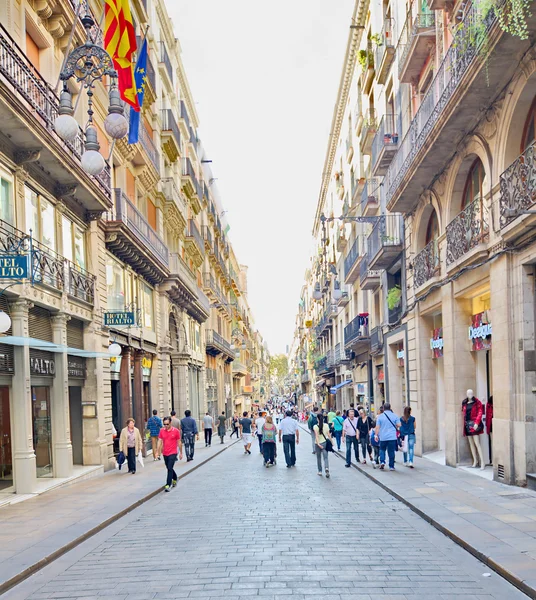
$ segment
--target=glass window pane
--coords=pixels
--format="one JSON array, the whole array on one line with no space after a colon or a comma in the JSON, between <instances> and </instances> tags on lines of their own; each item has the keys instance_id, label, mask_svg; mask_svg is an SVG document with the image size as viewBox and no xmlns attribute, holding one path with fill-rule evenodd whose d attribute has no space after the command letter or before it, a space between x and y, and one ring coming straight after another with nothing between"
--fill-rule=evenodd
<instances>
[{"instance_id":1,"label":"glass window pane","mask_svg":"<svg viewBox=\"0 0 536 600\"><path fill-rule=\"evenodd\" d=\"M25 199L26 233L32 232L33 237L39 240L40 239L38 207L38 196L34 191L27 187L25 189Z\"/></svg>"},{"instance_id":2,"label":"glass window pane","mask_svg":"<svg viewBox=\"0 0 536 600\"><path fill-rule=\"evenodd\" d=\"M75 255L74 260L75 264L83 269L86 269L85 246L85 237L83 232L77 227L75 227L75 231L74 250Z\"/></svg>"},{"instance_id":3,"label":"glass window pane","mask_svg":"<svg viewBox=\"0 0 536 600\"><path fill-rule=\"evenodd\" d=\"M142 299L143 321L143 326L152 330L154 321L153 312L153 292L151 288L147 285L145 283L141 283L142 293Z\"/></svg>"},{"instance_id":4,"label":"glass window pane","mask_svg":"<svg viewBox=\"0 0 536 600\"><path fill-rule=\"evenodd\" d=\"M14 220L13 201L12 192L13 188L11 182L3 178L0 178L0 218L5 221L14 226Z\"/></svg>"},{"instance_id":5,"label":"glass window pane","mask_svg":"<svg viewBox=\"0 0 536 600\"><path fill-rule=\"evenodd\" d=\"M107 295L108 307L112 310L123 310L125 305L125 295L123 271L122 267L115 261L111 257L107 257L107 265L106 269L107 281Z\"/></svg>"},{"instance_id":6,"label":"glass window pane","mask_svg":"<svg viewBox=\"0 0 536 600\"><path fill-rule=\"evenodd\" d=\"M43 198L41 198L41 222L42 232L40 241L49 248L55 250L55 210L53 205Z\"/></svg>"},{"instance_id":7,"label":"glass window pane","mask_svg":"<svg viewBox=\"0 0 536 600\"><path fill-rule=\"evenodd\" d=\"M72 226L72 222L66 217L62 215L62 250L63 256L72 262L73 260L73 245Z\"/></svg>"}]
</instances>

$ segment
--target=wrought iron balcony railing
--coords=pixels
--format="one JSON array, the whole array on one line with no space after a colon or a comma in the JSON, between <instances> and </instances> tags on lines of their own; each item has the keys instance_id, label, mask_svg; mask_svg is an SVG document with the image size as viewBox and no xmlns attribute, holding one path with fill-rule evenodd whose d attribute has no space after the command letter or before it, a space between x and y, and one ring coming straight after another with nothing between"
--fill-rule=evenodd
<instances>
[{"instance_id":1,"label":"wrought iron balcony railing","mask_svg":"<svg viewBox=\"0 0 536 600\"><path fill-rule=\"evenodd\" d=\"M157 172L160 174L160 155L153 141L152 136L147 130L143 124L140 124L139 131L139 140L143 148Z\"/></svg>"},{"instance_id":2,"label":"wrought iron balcony railing","mask_svg":"<svg viewBox=\"0 0 536 600\"><path fill-rule=\"evenodd\" d=\"M382 349L383 345L383 330L381 326L373 327L370 334L371 348L371 353L378 353Z\"/></svg>"},{"instance_id":3,"label":"wrought iron balcony railing","mask_svg":"<svg viewBox=\"0 0 536 600\"><path fill-rule=\"evenodd\" d=\"M519 216L519 211L527 210L533 208L536 201L536 142L534 142L500 175L500 225L501 229L505 227Z\"/></svg>"},{"instance_id":4,"label":"wrought iron balcony railing","mask_svg":"<svg viewBox=\"0 0 536 600\"><path fill-rule=\"evenodd\" d=\"M202 197L202 190L196 175L193 165L189 157L184 157L182 160L182 175L191 178L193 186L199 199L203 198Z\"/></svg>"},{"instance_id":5,"label":"wrought iron balcony railing","mask_svg":"<svg viewBox=\"0 0 536 600\"><path fill-rule=\"evenodd\" d=\"M167 201L169 202L173 202L176 204L183 216L186 215L186 206L183 198L176 183L174 178L170 177L161 179L162 185L162 190Z\"/></svg>"},{"instance_id":6,"label":"wrought iron balcony railing","mask_svg":"<svg viewBox=\"0 0 536 600\"><path fill-rule=\"evenodd\" d=\"M171 131L178 148L182 147L181 146L181 140L180 131L177 123L171 109L162 109L161 111L162 131Z\"/></svg>"},{"instance_id":7,"label":"wrought iron balcony railing","mask_svg":"<svg viewBox=\"0 0 536 600\"><path fill-rule=\"evenodd\" d=\"M347 279L349 274L351 270L354 266L358 259L362 257L364 252L364 244L362 236L358 235L347 255L345 258L344 263L345 279Z\"/></svg>"},{"instance_id":8,"label":"wrought iron balcony railing","mask_svg":"<svg viewBox=\"0 0 536 600\"><path fill-rule=\"evenodd\" d=\"M424 31L435 29L435 11L425 12L414 15L409 14L399 39L397 47L398 53L398 63L399 77L404 71L411 51L414 45L414 41L417 37L422 36Z\"/></svg>"},{"instance_id":9,"label":"wrought iron balcony railing","mask_svg":"<svg viewBox=\"0 0 536 600\"><path fill-rule=\"evenodd\" d=\"M398 131L399 123L398 116L393 114L385 114L378 125L376 133L372 142L371 153L373 169L378 167L378 162L382 160L382 151L386 151L383 154L391 152L391 155L383 157L384 169L389 163L391 158L398 146L400 132ZM374 174L382 174L375 171Z\"/></svg>"},{"instance_id":10,"label":"wrought iron balcony railing","mask_svg":"<svg viewBox=\"0 0 536 600\"><path fill-rule=\"evenodd\" d=\"M375 177L366 179L361 196L361 210L363 214L366 212L369 206L373 206L373 208L378 208L379 204L379 179Z\"/></svg>"},{"instance_id":11,"label":"wrought iron balcony railing","mask_svg":"<svg viewBox=\"0 0 536 600\"><path fill-rule=\"evenodd\" d=\"M377 256L383 249L399 251L403 245L404 227L404 222L403 215L397 214L387 214L379 217L367 239L367 252L370 264L374 264Z\"/></svg>"},{"instance_id":12,"label":"wrought iron balcony railing","mask_svg":"<svg viewBox=\"0 0 536 600\"><path fill-rule=\"evenodd\" d=\"M174 80L173 75L173 69L171 61L166 47L165 42L161 41L159 42L160 48L160 62L163 63L167 72L171 82L173 83Z\"/></svg>"},{"instance_id":13,"label":"wrought iron balcony railing","mask_svg":"<svg viewBox=\"0 0 536 600\"><path fill-rule=\"evenodd\" d=\"M363 338L367 337L368 332L366 327L364 326L361 318L357 315L344 329L344 342L346 346L359 338Z\"/></svg>"},{"instance_id":14,"label":"wrought iron balcony railing","mask_svg":"<svg viewBox=\"0 0 536 600\"><path fill-rule=\"evenodd\" d=\"M317 373L323 373L327 371L328 366L327 361L327 356L323 356L315 360L315 369Z\"/></svg>"},{"instance_id":15,"label":"wrought iron balcony railing","mask_svg":"<svg viewBox=\"0 0 536 600\"><path fill-rule=\"evenodd\" d=\"M52 88L43 78L38 71L2 25L0 23L0 77L25 103L48 131L53 138L55 143L61 146L79 162L84 151L84 132L80 128L77 136L73 142L66 142L58 136L54 128L54 123L58 115L59 105L59 99ZM111 191L111 185L110 166L106 164L105 169L94 179L102 190L109 196Z\"/></svg>"},{"instance_id":16,"label":"wrought iron balcony railing","mask_svg":"<svg viewBox=\"0 0 536 600\"><path fill-rule=\"evenodd\" d=\"M381 43L375 45L375 65L377 73L378 83L383 84L387 78L394 55L395 31L395 23L394 19L385 19L383 28L380 34Z\"/></svg>"},{"instance_id":17,"label":"wrought iron balcony railing","mask_svg":"<svg viewBox=\"0 0 536 600\"><path fill-rule=\"evenodd\" d=\"M184 120L186 124L187 129L190 130L191 127L188 113L185 102L182 99L180 102L180 118Z\"/></svg>"},{"instance_id":18,"label":"wrought iron balcony railing","mask_svg":"<svg viewBox=\"0 0 536 600\"><path fill-rule=\"evenodd\" d=\"M206 336L205 340L206 346L210 346L214 347L218 350L225 353L230 356L235 353L231 350L231 344L226 340L216 331L212 329L208 329L206 332Z\"/></svg>"},{"instance_id":19,"label":"wrought iron balcony railing","mask_svg":"<svg viewBox=\"0 0 536 600\"><path fill-rule=\"evenodd\" d=\"M483 199L477 198L472 202L453 219L446 227L447 250L446 257L446 264L448 266L460 259L468 252L480 244L486 242L489 237L489 225L487 211Z\"/></svg>"},{"instance_id":20,"label":"wrought iron balcony railing","mask_svg":"<svg viewBox=\"0 0 536 600\"><path fill-rule=\"evenodd\" d=\"M414 279L414 287L417 288L421 286L440 273L440 266L438 242L437 239L431 241L419 252L415 258L413 267Z\"/></svg>"},{"instance_id":21,"label":"wrought iron balcony railing","mask_svg":"<svg viewBox=\"0 0 536 600\"><path fill-rule=\"evenodd\" d=\"M480 16L478 3L472 3L467 10L465 18L458 28L454 38L428 90L422 99L421 104L413 119L387 172L386 177L387 186L386 195L386 200L388 204L396 193L414 162L418 154L425 145L435 125L440 119L462 81L469 68L481 55L479 51L488 38L488 32L497 21L497 15L492 8L484 19ZM475 29L483 29L481 36L474 35Z\"/></svg>"},{"instance_id":22,"label":"wrought iron balcony railing","mask_svg":"<svg viewBox=\"0 0 536 600\"><path fill-rule=\"evenodd\" d=\"M200 251L204 254L204 242L198 228L193 219L189 219L188 223L188 227L187 236L193 238L199 247Z\"/></svg>"}]
</instances>

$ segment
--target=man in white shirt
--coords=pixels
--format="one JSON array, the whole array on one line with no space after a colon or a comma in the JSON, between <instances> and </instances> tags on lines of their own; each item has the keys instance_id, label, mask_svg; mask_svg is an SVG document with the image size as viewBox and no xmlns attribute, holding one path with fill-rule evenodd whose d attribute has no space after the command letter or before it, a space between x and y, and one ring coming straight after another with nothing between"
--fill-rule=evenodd
<instances>
[{"instance_id":1,"label":"man in white shirt","mask_svg":"<svg viewBox=\"0 0 536 600\"><path fill-rule=\"evenodd\" d=\"M265 416L265 412L260 412L258 417L255 421L255 425L257 437L258 438L259 448L260 453L263 454L262 441L262 428L264 425L266 421Z\"/></svg>"},{"instance_id":2,"label":"man in white shirt","mask_svg":"<svg viewBox=\"0 0 536 600\"><path fill-rule=\"evenodd\" d=\"M279 430L279 442L283 441L283 446L287 468L294 467L296 462L296 455L295 448L296 444L299 444L299 433L298 422L292 418L292 410L287 410L285 418L281 422Z\"/></svg>"},{"instance_id":3,"label":"man in white shirt","mask_svg":"<svg viewBox=\"0 0 536 600\"><path fill-rule=\"evenodd\" d=\"M352 444L354 447L356 463L359 463L359 454L358 445L359 435L357 427L358 427L358 420L355 416L354 410L350 409L348 412L348 416L343 423L343 435L342 433L343 443L346 442L346 462L345 467L350 468L351 464L351 456Z\"/></svg>"},{"instance_id":4,"label":"man in white shirt","mask_svg":"<svg viewBox=\"0 0 536 600\"><path fill-rule=\"evenodd\" d=\"M211 446L212 434L213 429L214 421L211 415L207 412L203 419L203 427L205 439L205 447Z\"/></svg>"}]
</instances>

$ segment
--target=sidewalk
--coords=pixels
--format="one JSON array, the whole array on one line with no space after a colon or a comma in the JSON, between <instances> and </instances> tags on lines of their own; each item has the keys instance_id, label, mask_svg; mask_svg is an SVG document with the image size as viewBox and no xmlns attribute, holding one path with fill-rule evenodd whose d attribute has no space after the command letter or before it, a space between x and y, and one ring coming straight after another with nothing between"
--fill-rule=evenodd
<instances>
[{"instance_id":1,"label":"sidewalk","mask_svg":"<svg viewBox=\"0 0 536 600\"><path fill-rule=\"evenodd\" d=\"M166 473L164 461L154 461L149 455L143 469L138 463L136 476L129 475L126 469L110 471L100 476L51 491L24 501L0 508L0 596L11 587L29 575L63 554L162 491ZM224 446L214 440L211 448L205 448L203 441L197 442L194 461L187 463L185 458L175 467L180 479L224 451L237 440L230 442L228 434Z\"/></svg>"}]
</instances>

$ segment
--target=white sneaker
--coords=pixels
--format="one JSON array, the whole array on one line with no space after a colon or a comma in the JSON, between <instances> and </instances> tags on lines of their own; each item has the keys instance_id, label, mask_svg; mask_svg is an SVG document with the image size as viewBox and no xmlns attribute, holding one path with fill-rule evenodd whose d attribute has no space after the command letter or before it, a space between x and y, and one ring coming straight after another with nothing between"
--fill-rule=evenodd
<instances>
[{"instance_id":1,"label":"white sneaker","mask_svg":"<svg viewBox=\"0 0 536 600\"><path fill-rule=\"evenodd\" d=\"M413 468L413 463L411 462L409 462L408 465L410 468Z\"/></svg>"},{"instance_id":2,"label":"white sneaker","mask_svg":"<svg viewBox=\"0 0 536 600\"><path fill-rule=\"evenodd\" d=\"M404 462L404 466L408 467L410 463L406 462Z\"/></svg>"}]
</instances>

